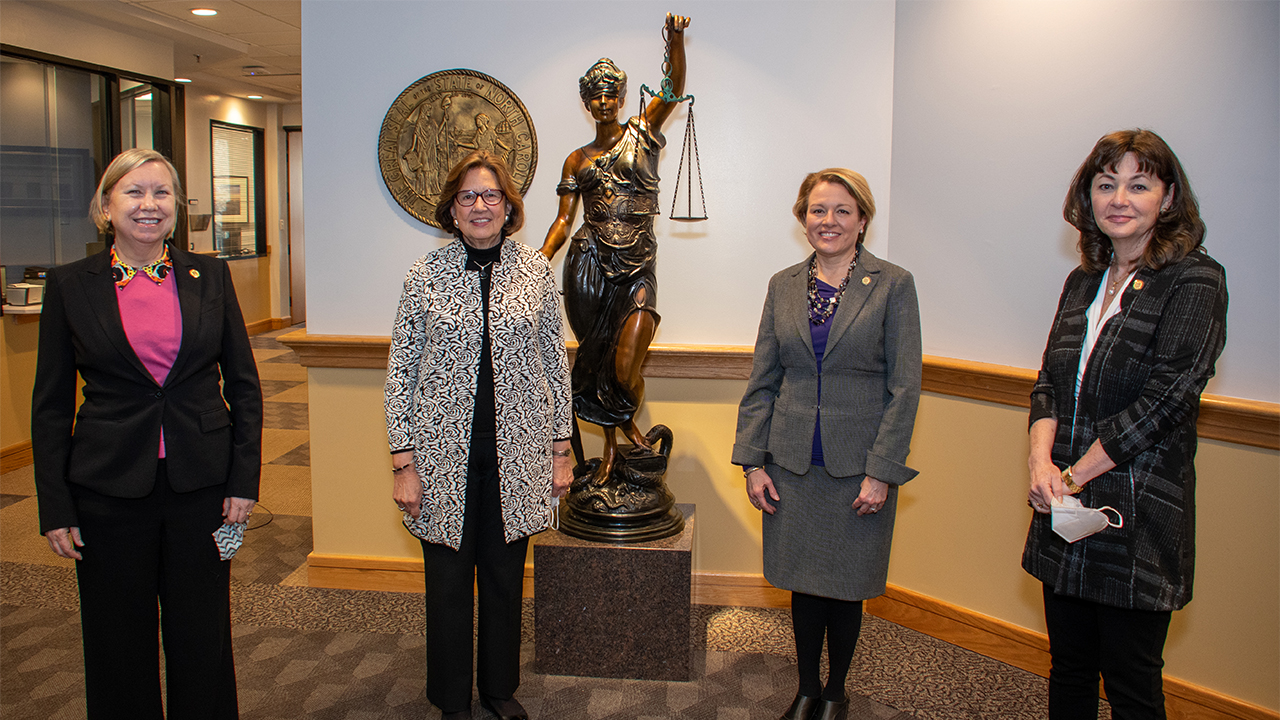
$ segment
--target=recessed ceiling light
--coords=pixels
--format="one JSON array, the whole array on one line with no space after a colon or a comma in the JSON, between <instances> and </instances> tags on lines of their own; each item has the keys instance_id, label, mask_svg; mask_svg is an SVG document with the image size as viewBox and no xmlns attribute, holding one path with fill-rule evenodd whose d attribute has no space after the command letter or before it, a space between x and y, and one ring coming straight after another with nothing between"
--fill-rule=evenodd
<instances>
[{"instance_id":1,"label":"recessed ceiling light","mask_svg":"<svg viewBox=\"0 0 1280 720\"><path fill-rule=\"evenodd\" d=\"M174 78L175 82L184 83L190 83L193 81L192 80L188 78L178 77Z\"/></svg>"},{"instance_id":2,"label":"recessed ceiling light","mask_svg":"<svg viewBox=\"0 0 1280 720\"><path fill-rule=\"evenodd\" d=\"M263 96L259 95L248 95L247 98L250 99L263 99Z\"/></svg>"},{"instance_id":3,"label":"recessed ceiling light","mask_svg":"<svg viewBox=\"0 0 1280 720\"><path fill-rule=\"evenodd\" d=\"M191 10L191 13L198 16L214 16L218 14L217 10L206 8L196 8Z\"/></svg>"}]
</instances>

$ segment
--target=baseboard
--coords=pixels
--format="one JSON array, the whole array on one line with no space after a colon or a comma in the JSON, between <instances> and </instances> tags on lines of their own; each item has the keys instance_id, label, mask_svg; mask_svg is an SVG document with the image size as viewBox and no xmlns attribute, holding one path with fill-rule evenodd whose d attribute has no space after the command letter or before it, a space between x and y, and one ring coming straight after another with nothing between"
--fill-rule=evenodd
<instances>
[{"instance_id":1,"label":"baseboard","mask_svg":"<svg viewBox=\"0 0 1280 720\"><path fill-rule=\"evenodd\" d=\"M890 585L885 594L866 603L864 607L868 613L1047 678L1050 663L1047 636L968 609L901 588ZM1164 679L1167 717L1171 720L1280 720L1279 713L1167 675Z\"/></svg>"},{"instance_id":2,"label":"baseboard","mask_svg":"<svg viewBox=\"0 0 1280 720\"><path fill-rule=\"evenodd\" d=\"M32 464L33 458L31 440L26 440L0 449L0 473L6 473Z\"/></svg>"},{"instance_id":3,"label":"baseboard","mask_svg":"<svg viewBox=\"0 0 1280 720\"><path fill-rule=\"evenodd\" d=\"M423 560L324 554L313 552L308 555L307 566L308 585L315 587L362 590L423 593L424 589Z\"/></svg>"},{"instance_id":4,"label":"baseboard","mask_svg":"<svg viewBox=\"0 0 1280 720\"><path fill-rule=\"evenodd\" d=\"M246 328L250 336L290 327L292 323L289 315L282 318L269 318L251 323L246 323Z\"/></svg>"},{"instance_id":5,"label":"baseboard","mask_svg":"<svg viewBox=\"0 0 1280 720\"><path fill-rule=\"evenodd\" d=\"M890 584L885 594L864 604L867 613L1047 678L1050 662L1046 635ZM406 592L423 592L422 560L312 554L308 558L308 584L318 587ZM1280 720L1280 713L1168 676L1164 685L1169 720ZM773 587L761 575L730 573L693 573L692 594L694 603L774 608L789 608L790 593ZM533 596L533 567L525 566L525 597Z\"/></svg>"}]
</instances>

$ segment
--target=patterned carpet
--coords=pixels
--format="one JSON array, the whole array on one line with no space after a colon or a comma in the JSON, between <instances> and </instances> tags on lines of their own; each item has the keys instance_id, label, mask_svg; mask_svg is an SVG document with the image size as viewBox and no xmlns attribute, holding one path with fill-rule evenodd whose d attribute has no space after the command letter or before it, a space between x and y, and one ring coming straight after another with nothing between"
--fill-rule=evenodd
<instances>
[{"instance_id":1,"label":"patterned carpet","mask_svg":"<svg viewBox=\"0 0 1280 720\"><path fill-rule=\"evenodd\" d=\"M310 477L305 372L293 354L274 340L279 331L252 338L267 401L262 498L244 545L233 563L233 626L241 716L247 720L415 720L440 717L425 697L425 646L422 598L416 594L307 588L304 562L311 549ZM516 696L537 720L583 720L776 720L796 692L793 646L788 610L695 605L690 630L696 678L690 682L637 681L542 675L533 670L533 599L525 600L522 684ZM29 467L0 476L0 715L7 720L82 720L85 716L77 598L72 564L53 555L37 531L33 476ZM1047 684L1042 678L868 615L847 685L851 720L965 720L981 718L1044 718ZM493 717L475 705L476 719Z\"/></svg>"}]
</instances>

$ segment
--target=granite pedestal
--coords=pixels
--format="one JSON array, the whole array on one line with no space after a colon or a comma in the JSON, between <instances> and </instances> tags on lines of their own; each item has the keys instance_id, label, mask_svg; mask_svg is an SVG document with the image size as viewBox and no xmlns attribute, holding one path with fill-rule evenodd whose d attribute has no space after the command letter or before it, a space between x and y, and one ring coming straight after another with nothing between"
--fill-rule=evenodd
<instances>
[{"instance_id":1,"label":"granite pedestal","mask_svg":"<svg viewBox=\"0 0 1280 720\"><path fill-rule=\"evenodd\" d=\"M694 504L676 504L685 519L682 533L658 540L626 545L591 542L550 530L537 538L534 551L535 587L535 671L545 674L675 681L691 679L690 613L691 609L691 559L694 524Z\"/></svg>"}]
</instances>

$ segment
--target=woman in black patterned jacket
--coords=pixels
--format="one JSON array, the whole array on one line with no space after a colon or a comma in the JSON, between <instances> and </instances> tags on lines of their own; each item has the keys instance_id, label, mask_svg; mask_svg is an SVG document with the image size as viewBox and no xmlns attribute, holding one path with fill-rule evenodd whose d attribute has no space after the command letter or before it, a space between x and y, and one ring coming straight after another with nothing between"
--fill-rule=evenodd
<instances>
[{"instance_id":1,"label":"woman in black patterned jacket","mask_svg":"<svg viewBox=\"0 0 1280 720\"><path fill-rule=\"evenodd\" d=\"M1224 269L1201 249L1204 231L1196 200L1179 160L1159 136L1144 129L1104 135L1076 173L1064 206L1064 218L1080 231L1081 264L1065 283L1031 399L1028 501L1035 510L1023 556L1023 568L1042 582L1051 657L1049 713L1051 720L1097 717L1100 674L1115 718L1165 718L1161 658L1172 612L1190 601L1193 575L1196 427L1200 395L1225 344L1227 297ZM1054 532L1051 511L1064 495L1075 495L1085 508L1113 507L1124 522L1070 543Z\"/></svg>"},{"instance_id":2,"label":"woman in black patterned jacket","mask_svg":"<svg viewBox=\"0 0 1280 720\"><path fill-rule=\"evenodd\" d=\"M565 494L572 480L569 452L571 409L568 367L558 297L549 261L535 249L506 237L523 223L523 202L503 160L487 152L475 151L448 172L435 217L442 228L454 232L457 240L419 259L407 274L393 331L385 393L385 411L394 472L393 499L404 514L404 524L422 543L426 581L427 697L451 720L471 718L473 582L479 593L478 687L482 706L503 720L528 717L513 695L518 686L523 574L529 535L549 527L552 501Z\"/></svg>"}]
</instances>

